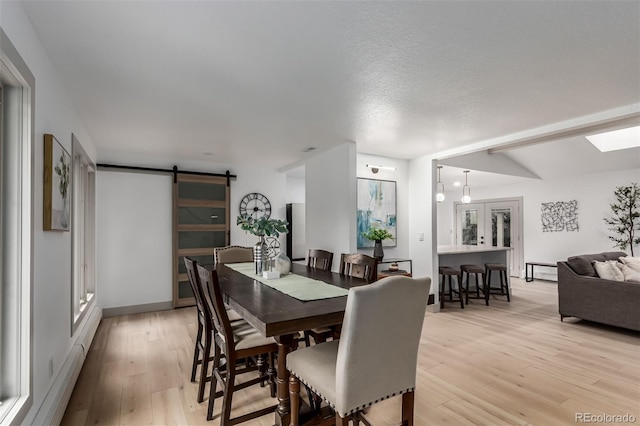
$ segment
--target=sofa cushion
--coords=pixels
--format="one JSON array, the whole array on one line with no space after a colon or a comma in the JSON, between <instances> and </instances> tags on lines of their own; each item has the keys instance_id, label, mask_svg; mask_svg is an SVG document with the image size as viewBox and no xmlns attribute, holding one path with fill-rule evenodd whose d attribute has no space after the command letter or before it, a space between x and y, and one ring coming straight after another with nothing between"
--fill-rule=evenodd
<instances>
[{"instance_id":1,"label":"sofa cushion","mask_svg":"<svg viewBox=\"0 0 640 426\"><path fill-rule=\"evenodd\" d=\"M593 266L592 261L600 261L602 262L608 260L601 254L586 254L588 255L573 256L568 258L567 262L571 268L579 275L586 276L596 277L598 276Z\"/></svg>"},{"instance_id":2,"label":"sofa cushion","mask_svg":"<svg viewBox=\"0 0 640 426\"><path fill-rule=\"evenodd\" d=\"M618 281L624 281L625 279L624 275L620 269L617 265L618 262L614 260L604 261L605 262L598 261L594 261L593 265L597 273L598 277L609 280Z\"/></svg>"},{"instance_id":3,"label":"sofa cushion","mask_svg":"<svg viewBox=\"0 0 640 426\"><path fill-rule=\"evenodd\" d=\"M620 251L616 251L614 252L604 252L603 251L602 256L604 256L605 260L618 260L622 257L627 257L627 253Z\"/></svg>"},{"instance_id":4,"label":"sofa cushion","mask_svg":"<svg viewBox=\"0 0 640 426\"><path fill-rule=\"evenodd\" d=\"M628 282L639 283L640 283L640 271L632 268L629 265L625 264L619 263L618 266L624 277L624 281Z\"/></svg>"},{"instance_id":5,"label":"sofa cushion","mask_svg":"<svg viewBox=\"0 0 640 426\"><path fill-rule=\"evenodd\" d=\"M623 257L620 257L619 260L625 265L639 272L640 272L640 257L636 257L627 256Z\"/></svg>"}]
</instances>

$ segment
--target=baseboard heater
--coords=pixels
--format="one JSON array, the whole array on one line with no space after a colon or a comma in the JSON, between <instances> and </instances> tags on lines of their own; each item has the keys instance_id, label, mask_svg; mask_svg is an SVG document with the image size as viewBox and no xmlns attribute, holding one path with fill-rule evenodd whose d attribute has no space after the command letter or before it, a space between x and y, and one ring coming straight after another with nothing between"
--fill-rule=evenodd
<instances>
[{"instance_id":1,"label":"baseboard heater","mask_svg":"<svg viewBox=\"0 0 640 426\"><path fill-rule=\"evenodd\" d=\"M84 324L63 365L55 379L36 416L32 423L44 425L59 425L64 414L90 346L102 318L102 311L101 307L94 304Z\"/></svg>"}]
</instances>

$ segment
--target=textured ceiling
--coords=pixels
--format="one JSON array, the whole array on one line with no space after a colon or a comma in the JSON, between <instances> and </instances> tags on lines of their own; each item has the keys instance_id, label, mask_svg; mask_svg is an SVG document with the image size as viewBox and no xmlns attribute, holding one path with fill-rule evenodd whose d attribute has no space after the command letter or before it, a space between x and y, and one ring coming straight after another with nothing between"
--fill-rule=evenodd
<instances>
[{"instance_id":1,"label":"textured ceiling","mask_svg":"<svg viewBox=\"0 0 640 426\"><path fill-rule=\"evenodd\" d=\"M142 155L146 158L202 159L225 164L268 162L278 168L304 159L303 147L312 146L325 149L348 140L357 142L358 152L408 159L640 102L640 1L541 2L356 2L24 1L24 7L98 149L99 161L120 161Z\"/></svg>"}]
</instances>

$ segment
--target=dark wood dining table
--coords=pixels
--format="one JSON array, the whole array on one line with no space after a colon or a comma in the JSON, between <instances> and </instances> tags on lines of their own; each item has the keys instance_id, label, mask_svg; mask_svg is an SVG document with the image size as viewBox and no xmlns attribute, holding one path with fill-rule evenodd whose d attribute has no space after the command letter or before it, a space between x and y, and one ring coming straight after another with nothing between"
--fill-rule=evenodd
<instances>
[{"instance_id":1,"label":"dark wood dining table","mask_svg":"<svg viewBox=\"0 0 640 426\"><path fill-rule=\"evenodd\" d=\"M277 387L278 406L275 413L275 426L288 426L290 419L290 402L288 386L289 373L286 367L286 355L297 348L297 331L320 327L338 326L342 323L346 305L347 296L309 301L301 301L272 288L223 264L219 264L214 267L217 273L225 303L235 311L266 337L273 337L278 344ZM337 273L310 268L303 265L292 264L292 273L304 276L347 289L353 287L367 284L364 280L341 275Z\"/></svg>"}]
</instances>

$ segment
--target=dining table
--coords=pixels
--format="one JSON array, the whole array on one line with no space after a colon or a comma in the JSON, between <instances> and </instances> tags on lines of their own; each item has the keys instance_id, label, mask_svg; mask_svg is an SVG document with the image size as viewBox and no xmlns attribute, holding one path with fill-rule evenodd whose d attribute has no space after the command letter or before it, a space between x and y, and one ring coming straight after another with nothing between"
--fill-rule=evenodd
<instances>
[{"instance_id":1,"label":"dining table","mask_svg":"<svg viewBox=\"0 0 640 426\"><path fill-rule=\"evenodd\" d=\"M275 426L288 426L290 421L289 373L286 367L287 354L297 349L299 331L321 327L339 327L342 323L346 306L348 289L356 286L367 285L366 281L332 272L319 270L295 263L291 265L291 275L280 279L268 280L249 271L253 263L243 264L217 264L212 269L216 271L225 303L256 329L265 337L273 337L278 347L276 384L278 404L275 414ZM290 282L294 288L302 288L303 284L317 283L318 293L294 297L284 292L288 289L283 285L280 291L278 285Z\"/></svg>"}]
</instances>

